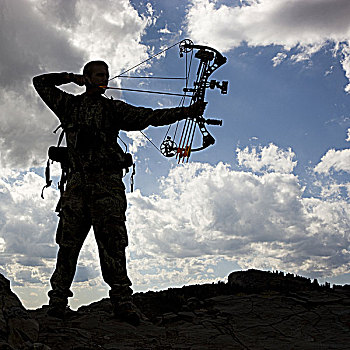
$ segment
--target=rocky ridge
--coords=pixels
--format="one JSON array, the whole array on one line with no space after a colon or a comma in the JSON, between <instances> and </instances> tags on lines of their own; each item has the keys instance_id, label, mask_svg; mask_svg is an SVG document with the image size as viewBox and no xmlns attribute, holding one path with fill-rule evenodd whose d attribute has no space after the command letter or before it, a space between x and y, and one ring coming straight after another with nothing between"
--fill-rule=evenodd
<instances>
[{"instance_id":1,"label":"rocky ridge","mask_svg":"<svg viewBox=\"0 0 350 350\"><path fill-rule=\"evenodd\" d=\"M16 295L11 291L9 281L0 274L0 350L35 349L39 350L138 349L142 350L153 349L252 349L349 349L350 339L350 286L320 286L317 281L290 274L253 270L232 272L229 276L228 282L189 286L157 292L137 293L134 297L134 301L146 317L137 328L112 317L110 299L104 299L68 313L64 320L46 316L46 306L36 310L26 310Z\"/></svg>"}]
</instances>

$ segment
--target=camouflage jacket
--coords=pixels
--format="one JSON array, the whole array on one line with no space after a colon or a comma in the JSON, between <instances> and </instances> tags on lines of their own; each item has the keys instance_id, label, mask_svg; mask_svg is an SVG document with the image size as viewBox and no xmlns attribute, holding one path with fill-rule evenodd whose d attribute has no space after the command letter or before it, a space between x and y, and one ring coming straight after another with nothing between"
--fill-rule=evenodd
<instances>
[{"instance_id":1,"label":"camouflage jacket","mask_svg":"<svg viewBox=\"0 0 350 350\"><path fill-rule=\"evenodd\" d=\"M60 90L57 86L68 83L67 78L67 73L51 73L34 77L33 82L35 89L43 100L59 119L66 134L69 162L70 168L74 171L105 170L112 171L121 169L121 165L124 161L124 152L118 144L117 139L120 130L129 131L141 130L149 126L160 126L173 123L184 118L184 107L164 109L155 109L140 107L136 107L119 100L110 100L100 95L96 97L89 96L85 93L76 96Z\"/></svg>"}]
</instances>

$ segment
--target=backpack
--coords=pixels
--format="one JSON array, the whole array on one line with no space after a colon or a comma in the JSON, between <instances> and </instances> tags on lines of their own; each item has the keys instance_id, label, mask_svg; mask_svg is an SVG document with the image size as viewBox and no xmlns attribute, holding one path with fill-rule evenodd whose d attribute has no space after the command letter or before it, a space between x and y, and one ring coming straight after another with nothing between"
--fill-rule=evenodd
<instances>
[{"instance_id":1,"label":"backpack","mask_svg":"<svg viewBox=\"0 0 350 350\"><path fill-rule=\"evenodd\" d=\"M64 128L61 123L52 133L56 133L61 127L62 130L58 140L57 146L50 146L48 149L48 158L45 170L45 177L46 183L42 189L41 196L44 200L44 192L45 188L51 187L52 183L50 172L50 166L54 161L59 162L62 170L61 175L60 181L58 183L58 187L60 191L60 199L56 207L55 212L60 212L61 200L63 194L65 190L65 185L67 181L67 177L69 172L69 167L68 148L65 146L60 146L62 142L65 132ZM124 155L123 169L125 170L125 174L129 172L129 168L132 167L132 170L130 182L130 191L133 192L134 186L135 164L131 154L126 152L125 150ZM118 137L123 143L127 147L123 140L118 136Z\"/></svg>"}]
</instances>

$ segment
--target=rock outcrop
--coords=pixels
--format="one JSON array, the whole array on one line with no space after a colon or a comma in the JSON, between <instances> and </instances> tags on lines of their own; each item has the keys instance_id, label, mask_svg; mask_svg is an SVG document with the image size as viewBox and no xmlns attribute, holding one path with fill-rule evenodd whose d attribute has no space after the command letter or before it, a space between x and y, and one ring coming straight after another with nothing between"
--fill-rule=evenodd
<instances>
[{"instance_id":1,"label":"rock outcrop","mask_svg":"<svg viewBox=\"0 0 350 350\"><path fill-rule=\"evenodd\" d=\"M135 294L134 300L147 319L143 320L140 326L134 327L112 317L110 299L104 299L70 312L64 320L46 316L46 307L35 310L26 311L18 299L10 290L8 281L1 276L0 283L2 302L0 311L1 341L0 349L82 350L95 349L156 349L160 350L173 349L303 349L349 349L350 339L350 292L349 287L330 288L329 284L322 286L303 277L278 272L274 273L254 270L231 272L227 283L208 284L169 289L165 291L141 293Z\"/></svg>"},{"instance_id":2,"label":"rock outcrop","mask_svg":"<svg viewBox=\"0 0 350 350\"><path fill-rule=\"evenodd\" d=\"M38 339L39 333L39 324L35 319L30 316L21 303L19 299L10 289L10 282L5 277L0 274L0 349L18 349L31 347L34 342Z\"/></svg>"}]
</instances>

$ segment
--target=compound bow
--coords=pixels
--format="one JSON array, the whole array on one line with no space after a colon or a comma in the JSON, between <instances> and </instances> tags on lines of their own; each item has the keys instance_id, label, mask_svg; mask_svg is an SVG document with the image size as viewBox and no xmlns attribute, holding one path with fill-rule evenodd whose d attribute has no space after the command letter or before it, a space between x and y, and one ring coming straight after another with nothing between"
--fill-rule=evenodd
<instances>
[{"instance_id":1,"label":"compound bow","mask_svg":"<svg viewBox=\"0 0 350 350\"><path fill-rule=\"evenodd\" d=\"M200 60L196 76L196 80L190 88L187 85L190 69L187 70L186 79L186 86L183 90L184 94L181 94L163 93L169 95L182 96L183 98L180 104L184 105L184 99L187 97L191 98L190 106L199 101L205 102L205 95L207 88L213 89L218 88L221 90L221 94L227 94L228 85L228 81L219 82L215 80L208 80L212 73L221 66L226 63L227 59L219 52L215 49L208 46L196 45L188 38L177 43L122 73L110 79L112 80L118 77L122 77L126 73L178 44L179 43L180 57L186 56L187 63L187 55L191 53L190 64L192 61L193 50L197 50L194 57ZM160 147L161 153L166 157L171 157L176 156L179 162L188 162L191 153L203 150L211 145L215 144L215 138L207 131L206 125L222 125L222 120L210 119L205 119L201 113L197 114L199 115L188 117L185 121L180 137L178 146L174 140L176 136L176 130L173 138L168 136L169 128ZM202 145L199 147L192 147L196 128L197 124L202 135ZM120 88L104 87L106 88L133 91L164 94L161 92L146 91Z\"/></svg>"}]
</instances>

